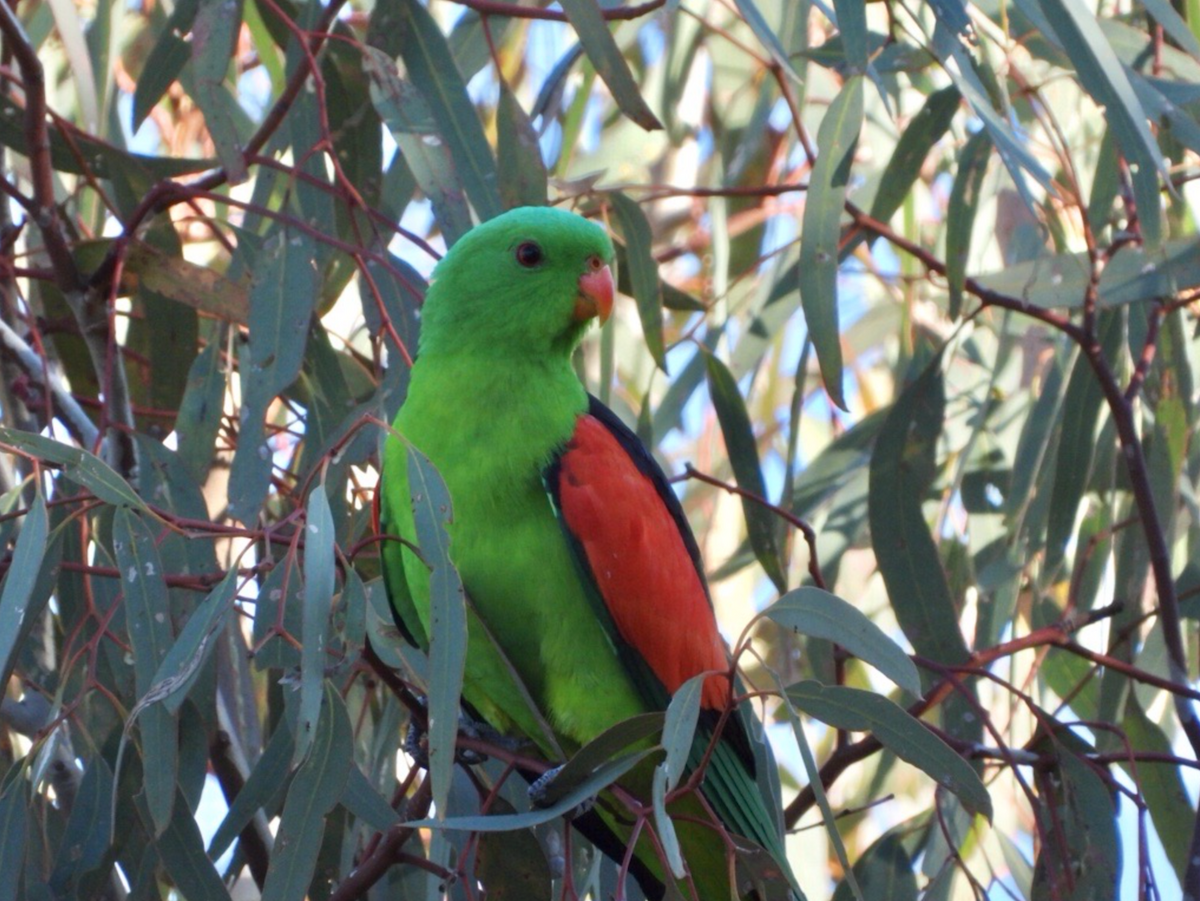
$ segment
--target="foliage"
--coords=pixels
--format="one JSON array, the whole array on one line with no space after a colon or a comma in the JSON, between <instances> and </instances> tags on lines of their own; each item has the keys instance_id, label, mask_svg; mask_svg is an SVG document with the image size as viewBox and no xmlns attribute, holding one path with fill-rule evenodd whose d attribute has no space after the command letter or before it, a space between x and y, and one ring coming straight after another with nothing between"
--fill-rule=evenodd
<instances>
[{"instance_id":1,"label":"foliage","mask_svg":"<svg viewBox=\"0 0 1200 901\"><path fill-rule=\"evenodd\" d=\"M535 812L506 762L545 767L483 736L458 739L490 760L450 772L446 805L427 821L432 785L399 749L406 720L424 715L426 662L398 639L381 590L371 506L380 440L404 393L426 277L438 252L476 222L515 204L554 202L606 220L619 239L619 288L635 299L583 350L579 371L658 451L678 483L712 572L717 610L773 725L794 865L809 897L1101 899L1200 895L1196 622L1200 617L1200 441L1196 441L1200 246L1192 211L1200 138L1200 14L1194 2L1042 0L864 4L849 0L651 0L635 7L562 0L562 10L487 0L64 2L0 2L0 368L0 873L0 898L163 896L351 899L358 897L612 897L620 869L563 826L562 815L631 766L630 744L655 735L667 750L660 796L637 813L673 853L661 797L689 789L680 758L695 722L684 692L665 718L624 725L576 760L549 809Z\"/></svg>"}]
</instances>

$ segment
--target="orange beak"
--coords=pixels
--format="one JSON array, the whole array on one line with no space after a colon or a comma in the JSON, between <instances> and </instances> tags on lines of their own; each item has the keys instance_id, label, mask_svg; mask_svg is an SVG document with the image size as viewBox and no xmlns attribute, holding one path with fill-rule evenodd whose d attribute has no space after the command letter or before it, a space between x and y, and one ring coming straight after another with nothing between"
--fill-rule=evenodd
<instances>
[{"instance_id":1,"label":"orange beak","mask_svg":"<svg viewBox=\"0 0 1200 901\"><path fill-rule=\"evenodd\" d=\"M576 300L573 319L577 322L582 322L598 316L601 324L607 321L611 314L614 302L615 289L612 273L608 265L600 264L584 273L578 280L579 293Z\"/></svg>"}]
</instances>

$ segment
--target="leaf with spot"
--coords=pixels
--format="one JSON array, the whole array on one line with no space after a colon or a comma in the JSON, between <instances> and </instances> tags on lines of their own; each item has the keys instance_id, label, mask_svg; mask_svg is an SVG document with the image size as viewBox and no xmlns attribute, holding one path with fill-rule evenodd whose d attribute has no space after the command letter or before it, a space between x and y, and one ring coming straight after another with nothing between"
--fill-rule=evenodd
<instances>
[{"instance_id":1,"label":"leaf with spot","mask_svg":"<svg viewBox=\"0 0 1200 901\"><path fill-rule=\"evenodd\" d=\"M766 489L749 414L736 382L726 366L714 354L704 353L709 389L738 487L747 494L742 497L742 506L749 540L757 558L767 574L780 591L786 590L786 578L782 563L774 514L761 503L766 499Z\"/></svg>"},{"instance_id":2,"label":"leaf with spot","mask_svg":"<svg viewBox=\"0 0 1200 901\"><path fill-rule=\"evenodd\" d=\"M863 122L863 76L853 76L847 80L822 119L817 138L817 159L811 174L803 215L799 267L800 295L807 325L827 392L834 403L843 408L846 404L843 394L843 360L839 327L838 278L840 227L854 154Z\"/></svg>"},{"instance_id":3,"label":"leaf with spot","mask_svg":"<svg viewBox=\"0 0 1200 901\"><path fill-rule=\"evenodd\" d=\"M154 535L141 515L122 508L115 513L113 528L113 543L124 594L128 631L134 659L134 671L139 704L145 703L154 687L154 677L173 640L168 592ZM153 704L143 709L138 720L147 805L157 834L161 834L170 822L176 789L178 768L178 722L162 705Z\"/></svg>"},{"instance_id":4,"label":"leaf with spot","mask_svg":"<svg viewBox=\"0 0 1200 901\"><path fill-rule=\"evenodd\" d=\"M440 819L445 817L456 750L460 702L466 661L467 639L466 597L462 583L449 557L449 539L447 528L453 517L450 496L443 480L429 460L409 445L406 450L414 522L423 561L430 569L430 633L428 687L428 720L429 766L433 798Z\"/></svg>"},{"instance_id":5,"label":"leaf with spot","mask_svg":"<svg viewBox=\"0 0 1200 901\"><path fill-rule=\"evenodd\" d=\"M953 792L968 811L992 819L992 804L990 795L973 768L927 727L890 699L872 692L843 686L826 686L814 681L806 681L787 687L789 701L804 712L838 729L869 733L900 758L922 770L939 785Z\"/></svg>"}]
</instances>

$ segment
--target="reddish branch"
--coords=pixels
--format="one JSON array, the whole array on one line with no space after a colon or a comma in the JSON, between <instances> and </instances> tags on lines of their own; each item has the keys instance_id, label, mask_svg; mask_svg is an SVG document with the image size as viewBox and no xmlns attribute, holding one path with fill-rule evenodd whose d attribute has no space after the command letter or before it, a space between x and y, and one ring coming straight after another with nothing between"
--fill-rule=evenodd
<instances>
[{"instance_id":1,"label":"reddish branch","mask_svg":"<svg viewBox=\"0 0 1200 901\"><path fill-rule=\"evenodd\" d=\"M473 10L485 16L492 15L523 19L532 19L565 22L569 20L563 12L542 8L524 6L499 0L453 0L458 4ZM608 21L632 20L649 14L665 6L667 0L650 0L637 6L601 10L603 17Z\"/></svg>"},{"instance_id":2,"label":"reddish branch","mask_svg":"<svg viewBox=\"0 0 1200 901\"><path fill-rule=\"evenodd\" d=\"M1113 615L1120 610L1118 605L1093 610L1087 617L1073 617L1033 631L1027 635L972 654L962 666L952 668L955 673L983 670L997 660L1025 650L1047 646L1061 646L1071 644L1068 636L1086 626ZM858 741L837 748L820 768L821 785L827 788L850 766L863 760L882 749L882 744L871 734ZM907 710L912 716L919 717L945 700L955 689L955 679L943 678L922 699ZM785 822L791 828L816 801L811 786L806 786L785 810Z\"/></svg>"}]
</instances>

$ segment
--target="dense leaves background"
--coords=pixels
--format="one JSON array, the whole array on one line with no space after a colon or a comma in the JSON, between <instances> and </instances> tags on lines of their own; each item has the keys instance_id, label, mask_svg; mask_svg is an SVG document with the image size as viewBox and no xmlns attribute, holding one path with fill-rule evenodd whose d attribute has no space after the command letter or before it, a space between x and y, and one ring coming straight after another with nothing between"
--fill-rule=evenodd
<instances>
[{"instance_id":1,"label":"dense leaves background","mask_svg":"<svg viewBox=\"0 0 1200 901\"><path fill-rule=\"evenodd\" d=\"M616 776L637 736L661 736L665 785L674 785L694 720L685 691L665 719L632 724L588 751L550 811L529 813L523 785L507 777L504 749L466 739L493 757L470 771L444 763L448 735L436 735L432 782L398 747L419 692L448 712L461 656L453 618L431 663L398 641L380 588L371 503L383 430L402 400L426 278L439 252L476 222L517 204L555 202L603 219L617 235L620 289L633 298L578 359L588 385L636 426L675 475L710 565L718 614L764 704L779 761L793 864L810 897L1095 899L1199 897L1197 620L1200 616L1200 442L1196 441L1200 246L1191 204L1200 150L1200 7L1165 0L873 3L782 0L654 0L634 7L574 0L545 8L488 0L69 2L0 2L0 570L0 897L466 898L612 896L619 869L562 829L560 814ZM431 494L418 522L436 544L442 509ZM474 830L408 825L431 814ZM649 819L671 854L669 817Z\"/></svg>"}]
</instances>

